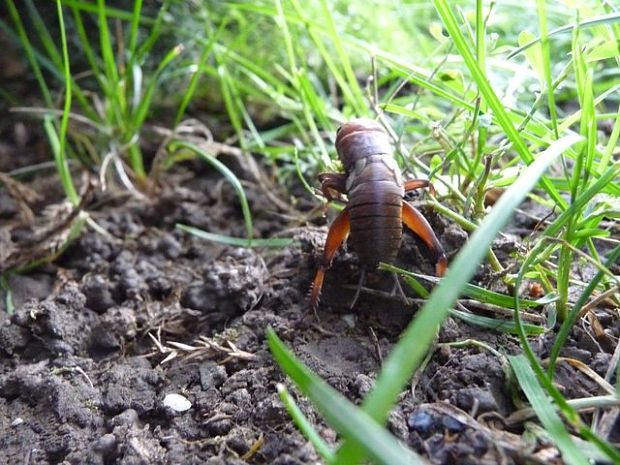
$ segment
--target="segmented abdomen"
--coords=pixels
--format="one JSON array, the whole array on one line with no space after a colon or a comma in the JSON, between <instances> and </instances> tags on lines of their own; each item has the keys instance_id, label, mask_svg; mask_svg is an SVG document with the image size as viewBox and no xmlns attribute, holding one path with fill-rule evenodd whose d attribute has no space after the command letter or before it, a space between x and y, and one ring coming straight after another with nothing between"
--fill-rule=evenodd
<instances>
[{"instance_id":1,"label":"segmented abdomen","mask_svg":"<svg viewBox=\"0 0 620 465\"><path fill-rule=\"evenodd\" d=\"M390 262L394 260L400 247L402 232L402 206L404 191L399 170L390 154L379 154L365 157L356 161L354 169L348 174L347 187L349 200L347 205L350 215L350 241L362 263L374 267L380 262Z\"/></svg>"}]
</instances>

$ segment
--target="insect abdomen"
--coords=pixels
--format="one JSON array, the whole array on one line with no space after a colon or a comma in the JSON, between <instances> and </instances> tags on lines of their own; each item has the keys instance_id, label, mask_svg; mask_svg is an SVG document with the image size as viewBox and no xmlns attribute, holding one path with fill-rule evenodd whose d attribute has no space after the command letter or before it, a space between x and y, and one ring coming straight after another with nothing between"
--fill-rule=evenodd
<instances>
[{"instance_id":1,"label":"insect abdomen","mask_svg":"<svg viewBox=\"0 0 620 465\"><path fill-rule=\"evenodd\" d=\"M348 191L349 201L347 205L350 216L350 241L362 263L374 267L380 262L390 262L394 260L400 247L402 232L402 200L404 193L398 170L390 155L373 155L357 161L357 165L354 171L349 174Z\"/></svg>"}]
</instances>

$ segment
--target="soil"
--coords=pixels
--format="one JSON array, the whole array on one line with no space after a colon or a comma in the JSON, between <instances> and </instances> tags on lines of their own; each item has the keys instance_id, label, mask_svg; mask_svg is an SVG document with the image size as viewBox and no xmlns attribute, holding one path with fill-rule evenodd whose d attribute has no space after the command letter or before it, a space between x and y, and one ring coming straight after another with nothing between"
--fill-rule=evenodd
<instances>
[{"instance_id":1,"label":"soil","mask_svg":"<svg viewBox=\"0 0 620 465\"><path fill-rule=\"evenodd\" d=\"M363 292L353 309L349 308L358 276L357 257L351 249L340 252L327 276L318 318L308 311L307 293L327 231L327 219L304 220L315 203L308 197L294 208L301 213L279 212L263 191L249 180L244 181L254 216L256 237L292 236L296 243L280 249L244 249L219 245L174 229L177 222L241 238L244 234L243 216L233 189L215 172L198 163L188 163L163 176L161 189L149 196L136 196L119 189L95 193L85 208L100 230L87 226L58 259L27 272L9 275L14 312L0 311L0 442L4 464L266 464L289 465L322 463L320 458L295 427L278 397L276 385L283 382L296 396L301 408L329 444L336 445L339 439L303 397L297 395L272 358L265 342L265 330L270 325L307 365L348 398L358 404L371 388L382 361L417 310L388 295L394 281L385 272L369 275L367 287L388 293ZM526 404L509 376L504 356L474 345L451 347L440 344L474 339L504 354L519 352L516 337L448 319L439 333L438 345L393 409L388 424L390 431L434 464L563 463L549 442L526 432L534 428L531 423L509 422L511 414ZM0 188L0 212L5 242L16 250L44 217L43 208L63 198L53 173L41 171L21 181L43 197L32 203L35 223L24 224L23 210L7 188ZM576 327L563 355L583 361L604 377L614 349L596 339L589 327ZM557 383L569 398L600 394L600 388L591 378L567 363L560 363ZM451 258L457 253L468 235L431 211L424 210ZM432 274L433 266L410 235L406 235L397 263L408 269ZM535 223L521 217L512 227L522 233L496 241L496 251L504 261ZM617 340L620 326L616 314L599 313L608 338ZM168 394L180 394L192 404L186 411L175 411L163 402ZM553 333L532 341L542 358L547 354ZM489 285L493 278L483 266L476 279Z\"/></svg>"}]
</instances>

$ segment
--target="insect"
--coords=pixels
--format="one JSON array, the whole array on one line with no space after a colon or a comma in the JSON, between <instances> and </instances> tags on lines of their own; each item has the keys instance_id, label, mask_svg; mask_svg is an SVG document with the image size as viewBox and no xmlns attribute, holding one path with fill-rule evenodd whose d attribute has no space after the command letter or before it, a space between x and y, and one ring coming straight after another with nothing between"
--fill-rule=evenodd
<instances>
[{"instance_id":1,"label":"insect","mask_svg":"<svg viewBox=\"0 0 620 465\"><path fill-rule=\"evenodd\" d=\"M342 194L348 197L346 205L330 226L319 268L316 273L311 290L311 307L317 309L325 274L342 243L350 236L350 242L356 251L363 266L362 278L367 267L374 269L381 262L393 262L400 247L403 224L423 241L434 257L437 276L443 276L447 267L447 260L442 247L428 222L419 211L403 199L405 193L418 189L432 186L427 180L417 179L403 181L400 171L395 161L387 133L379 123L368 119L355 119L341 126L338 130L335 144L339 158L344 166L345 173L320 173L319 178L322 192L328 201L343 200Z\"/></svg>"}]
</instances>

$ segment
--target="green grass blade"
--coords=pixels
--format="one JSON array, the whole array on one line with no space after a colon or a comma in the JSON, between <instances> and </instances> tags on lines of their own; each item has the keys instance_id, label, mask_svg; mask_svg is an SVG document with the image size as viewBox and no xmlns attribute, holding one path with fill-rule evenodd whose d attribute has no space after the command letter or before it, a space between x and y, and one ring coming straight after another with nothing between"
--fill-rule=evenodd
<instances>
[{"instance_id":1,"label":"green grass blade","mask_svg":"<svg viewBox=\"0 0 620 465\"><path fill-rule=\"evenodd\" d=\"M232 246L241 247L252 247L281 248L293 245L297 242L292 238L269 238L267 239L253 238L250 244L247 238L241 238L208 232L188 225L180 224L176 224L176 228L200 238L210 241Z\"/></svg>"},{"instance_id":2,"label":"green grass blade","mask_svg":"<svg viewBox=\"0 0 620 465\"><path fill-rule=\"evenodd\" d=\"M236 100L233 95L234 93L234 85L233 80L229 73L227 68L224 64L220 63L217 68L218 76L220 80L221 92L231 125L232 125L239 140L239 143L243 150L248 150L248 144L243 130L242 117L240 114L240 110L236 104ZM216 58L219 63L219 57Z\"/></svg>"},{"instance_id":3,"label":"green grass blade","mask_svg":"<svg viewBox=\"0 0 620 465\"><path fill-rule=\"evenodd\" d=\"M164 0L162 5L159 10L157 16L153 22L148 36L135 53L135 62L140 63L154 46L162 32L164 19L167 15L167 13L171 0Z\"/></svg>"},{"instance_id":4,"label":"green grass blade","mask_svg":"<svg viewBox=\"0 0 620 465\"><path fill-rule=\"evenodd\" d=\"M617 12L588 19L578 23L564 26L553 30L548 33L547 38L569 32L576 28L583 29L607 24L611 24L620 22L620 12ZM540 42L542 38L537 38L529 42L516 49L509 54L505 59L509 60L530 47Z\"/></svg>"},{"instance_id":5,"label":"green grass blade","mask_svg":"<svg viewBox=\"0 0 620 465\"><path fill-rule=\"evenodd\" d=\"M228 182L232 185L236 192L240 202L247 234L247 238L245 242L245 246L252 246L253 240L253 229L251 212L244 189L239 180L229 168L213 156L194 144L187 142L176 140L170 144L170 149L173 151L179 148L183 148L192 151L222 174Z\"/></svg>"},{"instance_id":6,"label":"green grass blade","mask_svg":"<svg viewBox=\"0 0 620 465\"><path fill-rule=\"evenodd\" d=\"M406 465L425 464L424 460L401 443L384 429L367 414L346 399L341 394L312 372L288 350L272 329L268 327L267 332L268 344L273 355L281 368L295 383L300 390L312 400L330 425L344 437L374 460L376 464L387 465Z\"/></svg>"},{"instance_id":7,"label":"green grass blade","mask_svg":"<svg viewBox=\"0 0 620 465\"><path fill-rule=\"evenodd\" d=\"M515 307L514 296L502 294L497 292L488 290L479 286L469 283L467 283L463 289L462 294L478 301L505 308L512 309ZM398 273L406 279L412 279L416 280L419 278L432 283L439 283L442 279L421 274L408 271L387 263L381 263L379 269ZM532 308L553 302L556 298L553 296L546 296L538 300L520 299L521 306L527 308ZM412 288L420 294L422 291L418 292L417 286L415 284ZM427 297L427 295L421 295L421 297Z\"/></svg>"},{"instance_id":8,"label":"green grass blade","mask_svg":"<svg viewBox=\"0 0 620 465\"><path fill-rule=\"evenodd\" d=\"M77 0L62 0L63 5L83 11L85 12L97 14L99 10L97 5L90 0L89 1ZM108 6L106 6L106 16L110 18L131 22L134 16L132 12L125 10ZM142 14L140 17L140 24L145 25L152 25L155 21L154 19Z\"/></svg>"},{"instance_id":9,"label":"green grass blade","mask_svg":"<svg viewBox=\"0 0 620 465\"><path fill-rule=\"evenodd\" d=\"M524 353L539 380L561 410L568 421L577 428L582 435L590 440L603 452L613 460L620 461L620 454L611 446L601 439L597 438L581 420L578 413L569 405L564 397L552 381L547 376L539 362L525 334L519 311L519 299L515 291L515 310L514 314L519 336ZM563 225L595 195L600 192L606 184L616 177L620 169L620 161L607 170L600 179L579 195L570 208L561 214L545 231L548 236L555 237ZM519 289L528 270L538 259L540 253L544 247L544 241L534 247L523 263L515 281L515 290Z\"/></svg>"},{"instance_id":10,"label":"green grass blade","mask_svg":"<svg viewBox=\"0 0 620 465\"><path fill-rule=\"evenodd\" d=\"M313 446L319 455L328 463L332 461L334 456L331 449L314 428L310 422L297 405L295 401L284 385L280 384L276 386L281 400L297 427Z\"/></svg>"},{"instance_id":11,"label":"green grass blade","mask_svg":"<svg viewBox=\"0 0 620 465\"><path fill-rule=\"evenodd\" d=\"M72 83L68 53L67 41L61 2L60 0L56 0L57 6L57 11L61 35L62 53L63 64L65 80L65 100L63 114L61 119L58 152L54 151L57 165L65 192L68 198L75 207L81 202L74 186L66 159L66 145L69 117L71 109Z\"/></svg>"},{"instance_id":12,"label":"green grass blade","mask_svg":"<svg viewBox=\"0 0 620 465\"><path fill-rule=\"evenodd\" d=\"M146 87L144 94L141 96L139 106L137 107L132 119L132 129L137 132L144 122L147 116L152 103L154 94L162 74L169 64L181 54L183 50L183 45L177 45L166 54L160 62L156 70L150 78L149 83Z\"/></svg>"},{"instance_id":13,"label":"green grass blade","mask_svg":"<svg viewBox=\"0 0 620 465\"><path fill-rule=\"evenodd\" d=\"M13 22L17 30L17 33L25 52L38 84L45 103L48 108L54 108L52 97L40 67L33 48L25 29L19 13L15 5L13 0L7 0L6 4Z\"/></svg>"},{"instance_id":14,"label":"green grass blade","mask_svg":"<svg viewBox=\"0 0 620 465\"><path fill-rule=\"evenodd\" d=\"M326 0L320 0L322 14L324 23L328 34L336 51L336 55L348 83L348 88L354 97L351 103L356 114L361 115L365 114L367 110L365 102L364 94L360 86L350 61L349 56L345 51L343 42L337 30L334 19Z\"/></svg>"},{"instance_id":15,"label":"green grass blade","mask_svg":"<svg viewBox=\"0 0 620 465\"><path fill-rule=\"evenodd\" d=\"M113 49L113 43L109 31L107 20L107 9L104 0L97 0L97 14L99 30L99 47L102 60L105 79L101 79L105 84L102 90L104 94L109 101L109 105L106 109L106 119L114 125L125 127L125 117L127 110L125 88L127 81L119 82L119 72Z\"/></svg>"},{"instance_id":16,"label":"green grass blade","mask_svg":"<svg viewBox=\"0 0 620 465\"><path fill-rule=\"evenodd\" d=\"M583 306L599 284L605 275L604 271L600 269L591 281L581 294L573 306L566 319L562 324L550 353L549 358L548 375L553 376L556 360L568 337L576 321ZM608 268L617 262L620 257L620 246L618 246L610 252L604 267Z\"/></svg>"},{"instance_id":17,"label":"green grass blade","mask_svg":"<svg viewBox=\"0 0 620 465\"><path fill-rule=\"evenodd\" d=\"M537 7L542 50L544 80L545 80L549 111L551 118L552 125L554 130L555 140L559 137L557 117L557 112L554 94L554 90L551 73L550 50L550 46L547 29L547 20L545 0L537 0Z\"/></svg>"},{"instance_id":18,"label":"green grass blade","mask_svg":"<svg viewBox=\"0 0 620 465\"><path fill-rule=\"evenodd\" d=\"M221 23L217 30L214 34L210 34L207 42L203 44L201 42L202 49L196 68L196 69L191 78L187 88L182 97L175 117L174 125L177 126L181 121L189 104L193 97L199 81L205 70L206 64L216 42L228 24L228 19L226 18Z\"/></svg>"},{"instance_id":19,"label":"green grass blade","mask_svg":"<svg viewBox=\"0 0 620 465\"><path fill-rule=\"evenodd\" d=\"M560 417L556 412L555 408L545 394L527 360L522 354L518 356L509 356L509 360L520 386L544 427L546 431L562 453L564 460L571 465L588 465L590 463L570 437Z\"/></svg>"},{"instance_id":20,"label":"green grass blade","mask_svg":"<svg viewBox=\"0 0 620 465\"><path fill-rule=\"evenodd\" d=\"M620 172L620 162L617 162L608 168L600 177L597 181L593 183L579 195L573 202L568 209L563 212L545 229L544 233L546 236L555 237L559 234L562 228L567 225L569 221L591 201L593 197L603 191L606 185L614 181ZM534 249L538 251L541 249Z\"/></svg>"},{"instance_id":21,"label":"green grass blade","mask_svg":"<svg viewBox=\"0 0 620 465\"><path fill-rule=\"evenodd\" d=\"M107 10L104 0L97 0L98 10L98 19L100 39L100 50L104 65L108 85L116 85L119 80L119 76L114 53L112 46L113 43L109 31L107 23ZM117 90L115 89L108 89L108 91Z\"/></svg>"},{"instance_id":22,"label":"green grass blade","mask_svg":"<svg viewBox=\"0 0 620 465\"><path fill-rule=\"evenodd\" d=\"M100 88L102 88L103 84L100 75L101 71L87 33L79 8L73 6L72 9L75 27L76 27L80 44L91 69L92 73Z\"/></svg>"},{"instance_id":23,"label":"green grass blade","mask_svg":"<svg viewBox=\"0 0 620 465\"><path fill-rule=\"evenodd\" d=\"M458 298L462 290L474 274L486 251L500 230L510 219L514 211L536 184L549 165L563 152L581 139L578 135L570 135L557 140L529 166L524 170L514 183L499 200L451 264L445 277L433 291L429 299L405 331L400 341L386 360L378 377L375 387L364 401L362 408L376 420L383 422L395 400L414 370L419 366L434 338L440 324L446 317ZM353 464L358 463L364 456L350 443L345 443L337 453L337 462Z\"/></svg>"},{"instance_id":24,"label":"green grass blade","mask_svg":"<svg viewBox=\"0 0 620 465\"><path fill-rule=\"evenodd\" d=\"M143 0L134 0L134 6L131 21L129 42L128 46L128 50L131 56L134 56L136 51L138 36L138 30L140 22L142 6Z\"/></svg>"},{"instance_id":25,"label":"green grass blade","mask_svg":"<svg viewBox=\"0 0 620 465\"><path fill-rule=\"evenodd\" d=\"M489 329L496 331L514 334L518 334L518 329L516 325L513 321L497 319L473 314L457 310L451 310L449 314L469 324ZM530 324L524 324L523 329L529 336L533 336L542 334L545 332L545 328L541 326Z\"/></svg>"},{"instance_id":26,"label":"green grass blade","mask_svg":"<svg viewBox=\"0 0 620 465\"><path fill-rule=\"evenodd\" d=\"M24 0L25 4L33 26L33 29L46 52L48 56L56 68L63 69L63 61L60 53L52 38L47 26L41 17L38 10L34 5L32 0Z\"/></svg>"},{"instance_id":27,"label":"green grass blade","mask_svg":"<svg viewBox=\"0 0 620 465\"><path fill-rule=\"evenodd\" d=\"M615 120L613 128L604 151L604 153L599 164L599 168L602 172L607 168L609 164L612 159L612 155L614 150L617 145L620 134L620 105L615 116Z\"/></svg>"}]
</instances>

